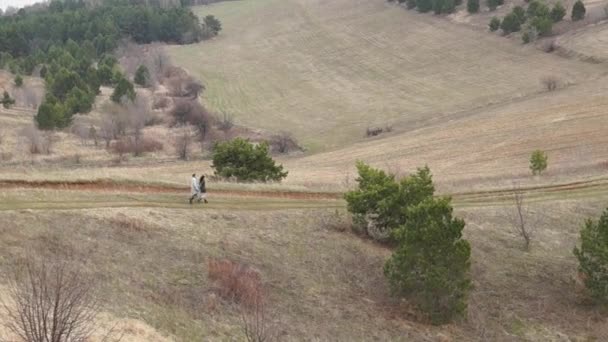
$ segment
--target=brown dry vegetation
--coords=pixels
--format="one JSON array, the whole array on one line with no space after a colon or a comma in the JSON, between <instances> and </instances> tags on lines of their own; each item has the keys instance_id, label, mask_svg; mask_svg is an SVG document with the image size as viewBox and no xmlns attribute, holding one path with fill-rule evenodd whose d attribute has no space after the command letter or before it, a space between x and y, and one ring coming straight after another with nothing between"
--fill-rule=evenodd
<instances>
[{"instance_id":1,"label":"brown dry vegetation","mask_svg":"<svg viewBox=\"0 0 608 342\"><path fill-rule=\"evenodd\" d=\"M444 327L431 327L419 322L415 311L390 297L382 273L382 265L391 251L335 227L343 224L342 216L326 209L262 210L226 209L224 204L206 210L175 208L95 208L80 210L78 206L61 212L42 210L0 210L0 242L3 252L0 269L4 269L28 250L35 250L41 255L63 256L68 254L87 261L89 275L99 283L106 309L118 317L128 317L143 321L168 338L185 341L200 339L222 340L241 336L239 311L217 293L217 274L251 274L265 284L265 294L272 303L273 321L283 339L298 339L303 336L324 340L381 339L434 340L447 337L459 340L557 340L564 337L601 340L607 337L606 319L584 304L584 298L575 288L576 263L571 251L577 238L578 228L584 218L598 213L601 207L589 200L557 200L530 204L530 211L541 217L529 253L521 252L521 240L510 227L508 211L512 203L488 202L482 207L460 207L456 212L468 222L465 232L473 247L473 277L475 284L470 301L469 320ZM32 201L44 203L37 190L5 191L12 203ZM56 190L52 196L57 203L83 195ZM231 267L216 267L213 260L227 260ZM157 194L156 200L175 201L171 196ZM241 268L238 263L251 265L256 271ZM138 202L137 198L126 196L127 201ZM87 202L84 198L76 202L83 204ZM239 198L229 197L228 202Z\"/></svg>"},{"instance_id":2,"label":"brown dry vegetation","mask_svg":"<svg viewBox=\"0 0 608 342\"><path fill-rule=\"evenodd\" d=\"M263 293L270 324L280 340L547 341L608 339L608 321L588 304L576 280L576 262L571 252L583 220L600 212L608 199L608 138L605 128L608 124L608 83L604 64L583 63L564 48L602 60L603 24L575 31L578 38L557 39L557 54L548 54L486 33L488 12L475 17L457 13L446 19L404 11L382 0L348 1L261 0L223 3L197 9L199 14L213 13L222 19L225 29L216 39L200 45L168 47L168 51L184 69L171 69L166 85L155 79L156 89L137 89L142 96L152 96L145 109L158 125L137 124L138 134L163 142L163 149L115 164L103 141L105 115L125 110L108 103L110 89L103 88L92 113L79 117L73 130L54 132L53 154L30 155L28 142L18 135L31 121L35 111L18 101L13 109L0 111L0 272L33 251L40 256L76 256L100 288L105 314L98 319L100 327L118 326L126 341L152 341L243 340L243 313L237 304ZM471 241L474 288L470 297L468 319L438 328L427 325L407 303L390 297L381 268L392 251L353 234L339 193L354 186L356 159L401 175L428 163L441 194L453 194L457 214L466 220L465 236ZM212 173L207 155L193 140L188 149L178 138L185 127L169 128L173 90L187 91L185 69L197 75L206 87L202 101L231 129L218 129L213 139L228 139L240 134L258 140L273 137L278 152L284 146L299 150L295 138L305 146L305 155L276 155L290 173L284 184L237 184L208 179L210 204L190 207L187 203L189 175ZM121 63L127 71L146 63L158 76L166 57L156 46L123 45ZM523 252L521 238L513 227L513 181L525 195L527 224L534 233L528 252ZM540 177L529 176L528 157L537 148L549 154L549 169ZM546 92L538 82L549 74L562 81L556 91ZM389 126L393 132L366 139L365 128ZM0 73L0 86L11 87L12 76ZM41 80L25 79L32 89L42 90ZM98 147L89 134L91 125L97 127ZM233 126L232 120L257 129ZM185 125L192 140L196 133ZM187 149L187 161L178 160ZM476 31L477 19L485 27Z\"/></svg>"}]
</instances>

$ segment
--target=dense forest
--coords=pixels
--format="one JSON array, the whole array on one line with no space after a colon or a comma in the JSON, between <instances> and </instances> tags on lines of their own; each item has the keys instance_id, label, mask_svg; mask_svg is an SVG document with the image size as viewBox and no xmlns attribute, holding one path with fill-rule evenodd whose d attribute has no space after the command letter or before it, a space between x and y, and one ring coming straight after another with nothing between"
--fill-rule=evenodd
<instances>
[{"instance_id":1,"label":"dense forest","mask_svg":"<svg viewBox=\"0 0 608 342\"><path fill-rule=\"evenodd\" d=\"M133 0L107 0L95 5L79 0L55 1L49 3L46 7L27 10L23 9L12 15L0 17L0 66L18 75L22 74L31 75L35 73L46 79L47 96L38 109L36 120L39 127L43 129L68 126L73 114L89 112L101 85L124 85L126 80L116 65L116 60L110 54L117 46L121 39L129 38L138 43L149 43L155 41L182 44L194 43L217 34L216 30L205 25L186 7L153 5Z\"/></svg>"}]
</instances>

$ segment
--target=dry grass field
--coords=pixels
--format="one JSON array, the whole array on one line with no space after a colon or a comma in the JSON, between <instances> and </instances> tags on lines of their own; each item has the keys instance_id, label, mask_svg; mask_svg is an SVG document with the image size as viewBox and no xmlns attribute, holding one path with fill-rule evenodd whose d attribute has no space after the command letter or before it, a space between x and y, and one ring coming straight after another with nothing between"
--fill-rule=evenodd
<instances>
[{"instance_id":1,"label":"dry grass field","mask_svg":"<svg viewBox=\"0 0 608 342\"><path fill-rule=\"evenodd\" d=\"M544 76L558 74L566 83L576 83L596 77L601 69L596 66L575 63L531 48L527 49L481 30L401 9L385 1L351 0L320 1L289 0L229 1L197 9L200 15L213 14L222 19L225 29L214 41L196 45L170 47L169 51L174 61L202 79L207 86L204 101L212 110L229 112L241 124L273 131L288 130L293 132L310 151L327 150L362 140L367 127L393 125L408 129L424 126L430 118L448 120L458 112L511 101L541 91L539 80Z\"/></svg>"},{"instance_id":2,"label":"dry grass field","mask_svg":"<svg viewBox=\"0 0 608 342\"><path fill-rule=\"evenodd\" d=\"M608 75L604 61L604 23L561 36L557 45L577 53L554 55L489 33L467 18L440 18L408 12L383 0L244 0L194 8L199 15L211 13L221 19L224 29L217 38L200 44L166 47L176 65L185 67L207 86L202 102L216 113L229 113L241 127L261 132L291 131L307 149L305 153L275 156L290 173L282 184L241 184L209 179L209 205L187 204L190 173L213 174L207 153L198 151L190 161L178 161L172 147L170 130L164 124L145 128L143 133L163 141L163 150L117 162L115 156L67 131L56 131L52 154L30 156L19 132L31 123L35 110L29 108L24 94L12 109L0 109L0 274L28 255L73 260L96 281L104 306L96 325L103 328L115 326L123 341L244 341L240 306L221 297L221 288L211 275L210 263L217 259L237 262L259 274L267 303L269 325L280 341L608 341L607 316L587 303L576 277L576 261L572 253L585 218L597 217L608 201L608 98ZM453 196L455 213L466 220L465 237L472 243L472 288L467 318L439 327L426 324L406 301L391 297L382 268L392 249L353 233L341 194L355 185L357 159L402 176L422 165L431 167L439 193ZM513 186L523 188L526 219L533 232L530 252L522 250L523 241L513 229ZM549 154L549 167L542 176L532 177L528 168L530 153L539 148ZM85 118L94 124L108 107L109 89L104 88L93 112ZM366 139L365 128L392 126L389 134ZM549 75L559 79L558 90L546 92L540 80ZM0 86L13 92L11 75L1 73ZM27 86L41 93L44 87L39 79L26 79ZM6 297L5 282L0 279L0 300ZM0 340L12 338L0 326ZM583 61L582 55L595 57L595 64Z\"/></svg>"},{"instance_id":3,"label":"dry grass field","mask_svg":"<svg viewBox=\"0 0 608 342\"><path fill-rule=\"evenodd\" d=\"M526 340L531 341L602 340L608 337L607 320L585 304L574 283L575 263L571 250L576 241L579 226L585 217L597 214L601 208L596 200L608 200L606 193L592 201L565 199L531 202L526 211L534 230L531 252L524 252L512 226L513 209L509 202L483 199L483 206L457 206L457 214L467 220L466 237L472 242L474 290L471 295L468 319L448 326L432 327L420 322L414 310L390 297L382 273L382 265L391 251L350 233L343 209L327 209L333 202L317 200L299 201L277 204L265 199L250 200L233 196L213 198L211 207L177 205L179 194L102 193L52 190L3 190L0 223L1 268L33 251L42 256L55 256L78 259L99 284L106 308L114 321L125 322L129 341L163 339L183 341L216 340L240 340L242 335L238 308L217 298L214 283L206 276L208 260L225 258L249 265L260 273L269 302L270 322L281 340L313 339L317 340L492 341Z\"/></svg>"},{"instance_id":4,"label":"dry grass field","mask_svg":"<svg viewBox=\"0 0 608 342\"><path fill-rule=\"evenodd\" d=\"M570 55L585 60L595 62L604 62L608 61L608 21L605 21L598 24L576 31L571 32L561 37L557 40L557 44L563 51L566 55Z\"/></svg>"}]
</instances>

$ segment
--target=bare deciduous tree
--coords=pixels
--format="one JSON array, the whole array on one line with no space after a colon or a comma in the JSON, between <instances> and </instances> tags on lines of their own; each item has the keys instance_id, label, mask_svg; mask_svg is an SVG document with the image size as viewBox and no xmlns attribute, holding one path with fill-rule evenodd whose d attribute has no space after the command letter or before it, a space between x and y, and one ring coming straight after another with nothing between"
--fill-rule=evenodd
<instances>
[{"instance_id":1,"label":"bare deciduous tree","mask_svg":"<svg viewBox=\"0 0 608 342\"><path fill-rule=\"evenodd\" d=\"M32 125L23 128L20 132L20 137L24 140L27 147L28 152L33 155L36 154L52 154L52 146L54 139L52 132L42 132Z\"/></svg>"},{"instance_id":2,"label":"bare deciduous tree","mask_svg":"<svg viewBox=\"0 0 608 342\"><path fill-rule=\"evenodd\" d=\"M300 150L300 147L293 136L288 132L282 132L272 136L270 140L270 145L273 152L284 154L294 150Z\"/></svg>"},{"instance_id":3,"label":"bare deciduous tree","mask_svg":"<svg viewBox=\"0 0 608 342\"><path fill-rule=\"evenodd\" d=\"M554 76L546 76L541 79L541 82L545 87L548 91L553 91L557 89L560 83L558 78Z\"/></svg>"},{"instance_id":4,"label":"bare deciduous tree","mask_svg":"<svg viewBox=\"0 0 608 342\"><path fill-rule=\"evenodd\" d=\"M513 196L515 211L513 218L513 222L516 233L522 237L524 241L524 249L529 251L530 244L533 234L533 230L532 225L530 225L527 219L527 209L524 203L524 193L520 187L516 185L513 191Z\"/></svg>"},{"instance_id":5,"label":"bare deciduous tree","mask_svg":"<svg viewBox=\"0 0 608 342\"><path fill-rule=\"evenodd\" d=\"M188 101L182 100L177 102L170 114L173 120L172 125L175 126L190 124L196 131L196 136L202 150L203 150L213 127L214 118L212 114L207 111L198 101Z\"/></svg>"},{"instance_id":6,"label":"bare deciduous tree","mask_svg":"<svg viewBox=\"0 0 608 342\"><path fill-rule=\"evenodd\" d=\"M8 284L9 301L2 303L7 318L6 329L22 340L29 342L87 342L95 330L95 320L99 311L99 306L94 294L93 280L65 262L27 261L22 267L16 268L7 276Z\"/></svg>"},{"instance_id":7,"label":"bare deciduous tree","mask_svg":"<svg viewBox=\"0 0 608 342\"><path fill-rule=\"evenodd\" d=\"M177 134L174 140L174 145L176 153L179 159L184 160L188 160L190 155L191 145L193 138L193 128L189 125L184 125L178 129Z\"/></svg>"},{"instance_id":8,"label":"bare deciduous tree","mask_svg":"<svg viewBox=\"0 0 608 342\"><path fill-rule=\"evenodd\" d=\"M240 306L241 328L248 342L268 342L277 340L276 332L272 323L272 318L269 311L261 288L256 288L255 291L260 293L255 293L255 298L251 301L251 305L247 306L241 304Z\"/></svg>"},{"instance_id":9,"label":"bare deciduous tree","mask_svg":"<svg viewBox=\"0 0 608 342\"><path fill-rule=\"evenodd\" d=\"M229 133L234 126L234 122L232 116L228 115L227 113L223 112L223 116L221 120L218 121L217 125L218 129L224 133L224 139L228 139Z\"/></svg>"}]
</instances>

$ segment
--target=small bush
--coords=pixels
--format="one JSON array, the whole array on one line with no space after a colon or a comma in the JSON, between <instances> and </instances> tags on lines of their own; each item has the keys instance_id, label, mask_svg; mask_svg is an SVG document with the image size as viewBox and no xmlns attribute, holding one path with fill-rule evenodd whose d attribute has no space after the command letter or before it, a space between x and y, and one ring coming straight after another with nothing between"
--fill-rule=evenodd
<instances>
[{"instance_id":1,"label":"small bush","mask_svg":"<svg viewBox=\"0 0 608 342\"><path fill-rule=\"evenodd\" d=\"M416 7L417 1L418 0L406 0L406 5L407 9L412 9Z\"/></svg>"},{"instance_id":2,"label":"small bush","mask_svg":"<svg viewBox=\"0 0 608 342\"><path fill-rule=\"evenodd\" d=\"M155 97L152 108L156 110L160 109L164 109L168 107L170 103L170 101L168 97L163 96L161 97Z\"/></svg>"},{"instance_id":3,"label":"small bush","mask_svg":"<svg viewBox=\"0 0 608 342\"><path fill-rule=\"evenodd\" d=\"M125 102L127 99L131 101L135 100L136 95L133 84L125 78L121 77L116 86L111 96L111 100L116 103Z\"/></svg>"},{"instance_id":4,"label":"small bush","mask_svg":"<svg viewBox=\"0 0 608 342\"><path fill-rule=\"evenodd\" d=\"M140 65L137 69L135 73L134 80L135 84L137 84L143 87L146 87L150 85L150 74L148 68L144 65Z\"/></svg>"},{"instance_id":5,"label":"small bush","mask_svg":"<svg viewBox=\"0 0 608 342\"><path fill-rule=\"evenodd\" d=\"M546 36L550 34L551 34L552 30L553 21L548 17L534 17L531 22L530 24L536 31L540 36Z\"/></svg>"},{"instance_id":6,"label":"small bush","mask_svg":"<svg viewBox=\"0 0 608 342\"><path fill-rule=\"evenodd\" d=\"M496 31L500 28L501 22L501 20L497 17L493 17L490 22L489 24L489 28L491 32L495 32Z\"/></svg>"},{"instance_id":7,"label":"small bush","mask_svg":"<svg viewBox=\"0 0 608 342\"><path fill-rule=\"evenodd\" d=\"M501 28L505 34L511 34L509 33L520 31L521 27L521 23L519 18L516 14L512 12L505 16L501 24Z\"/></svg>"},{"instance_id":8,"label":"small bush","mask_svg":"<svg viewBox=\"0 0 608 342\"><path fill-rule=\"evenodd\" d=\"M153 152L158 151L163 149L163 144L159 141L155 139L151 138L141 137L140 138L134 137L123 137L112 144L110 150L117 155L122 158L126 154L130 153L135 156L139 156L145 153Z\"/></svg>"},{"instance_id":9,"label":"small bush","mask_svg":"<svg viewBox=\"0 0 608 342\"><path fill-rule=\"evenodd\" d=\"M16 87L21 87L23 84L23 80L22 76L18 74L15 78L14 81Z\"/></svg>"},{"instance_id":10,"label":"small bush","mask_svg":"<svg viewBox=\"0 0 608 342\"><path fill-rule=\"evenodd\" d=\"M553 91L557 89L559 85L559 80L557 77L553 76L546 76L541 79L541 83L543 84L547 91Z\"/></svg>"},{"instance_id":11,"label":"small bush","mask_svg":"<svg viewBox=\"0 0 608 342\"><path fill-rule=\"evenodd\" d=\"M490 10L490 11L494 11L499 5L499 0L486 0L487 5Z\"/></svg>"},{"instance_id":12,"label":"small bush","mask_svg":"<svg viewBox=\"0 0 608 342\"><path fill-rule=\"evenodd\" d=\"M4 108L9 109L14 103L15 105L15 101L14 99L10 97L9 93L6 91L3 92L3 97L1 101Z\"/></svg>"},{"instance_id":13,"label":"small bush","mask_svg":"<svg viewBox=\"0 0 608 342\"><path fill-rule=\"evenodd\" d=\"M479 10L480 5L479 0L467 0L467 9L468 13L474 14L472 13L477 13Z\"/></svg>"},{"instance_id":14,"label":"small bush","mask_svg":"<svg viewBox=\"0 0 608 342\"><path fill-rule=\"evenodd\" d=\"M234 178L239 181L279 181L286 177L289 172L283 171L283 165L276 165L274 160L268 154L268 146L265 142L255 146L247 140L238 138L231 141L216 144L213 151L213 162L212 166L215 170L215 175L225 178Z\"/></svg>"},{"instance_id":15,"label":"small bush","mask_svg":"<svg viewBox=\"0 0 608 342\"><path fill-rule=\"evenodd\" d=\"M566 14L566 10L562 4L561 3L557 3L553 8L551 11L550 16L553 21L553 22L557 22L562 21Z\"/></svg>"},{"instance_id":16,"label":"small bush","mask_svg":"<svg viewBox=\"0 0 608 342\"><path fill-rule=\"evenodd\" d=\"M583 276L585 286L592 298L599 304L608 305L608 209L605 209L598 222L588 219L580 232L580 246L575 247L573 252L579 262L579 271Z\"/></svg>"},{"instance_id":17,"label":"small bush","mask_svg":"<svg viewBox=\"0 0 608 342\"><path fill-rule=\"evenodd\" d=\"M540 0L535 0L531 1L526 11L528 18L541 17L549 17L550 13L549 7L545 4L544 3L539 1Z\"/></svg>"},{"instance_id":18,"label":"small bush","mask_svg":"<svg viewBox=\"0 0 608 342\"><path fill-rule=\"evenodd\" d=\"M535 175L540 175L547 168L548 158L547 154L544 151L540 150L535 150L532 154L530 158L530 168L534 176Z\"/></svg>"},{"instance_id":19,"label":"small bush","mask_svg":"<svg viewBox=\"0 0 608 342\"><path fill-rule=\"evenodd\" d=\"M253 306L263 301L262 284L259 272L247 266L228 259L221 259L217 260L210 260L208 263L208 278L216 283L218 294L223 298L227 300L234 301L247 306Z\"/></svg>"},{"instance_id":20,"label":"small bush","mask_svg":"<svg viewBox=\"0 0 608 342\"><path fill-rule=\"evenodd\" d=\"M584 4L581 0L577 0L575 4L573 5L571 17L572 21L576 21L584 19L586 13L586 9Z\"/></svg>"},{"instance_id":21,"label":"small bush","mask_svg":"<svg viewBox=\"0 0 608 342\"><path fill-rule=\"evenodd\" d=\"M526 12L523 7L519 6L515 6L512 11L511 13L513 13L519 21L520 25L525 23L526 19Z\"/></svg>"},{"instance_id":22,"label":"small bush","mask_svg":"<svg viewBox=\"0 0 608 342\"><path fill-rule=\"evenodd\" d=\"M295 139L290 133L286 132L282 132L272 136L269 143L271 148L271 151L277 153L284 154L288 153L292 151L296 151L301 150L301 148Z\"/></svg>"}]
</instances>

